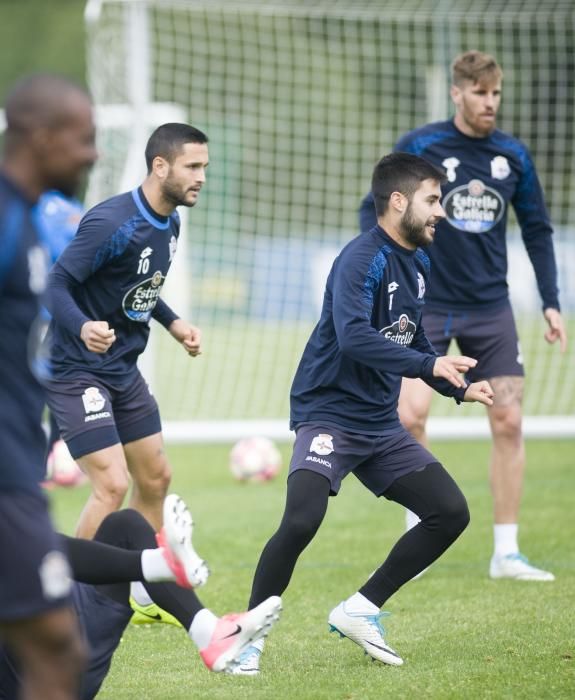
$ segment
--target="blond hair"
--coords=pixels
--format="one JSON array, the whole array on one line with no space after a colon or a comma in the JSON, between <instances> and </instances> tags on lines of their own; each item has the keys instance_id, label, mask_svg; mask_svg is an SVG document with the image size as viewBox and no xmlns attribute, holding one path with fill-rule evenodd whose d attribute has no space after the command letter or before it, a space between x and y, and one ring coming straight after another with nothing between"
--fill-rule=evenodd
<instances>
[{"instance_id":1,"label":"blond hair","mask_svg":"<svg viewBox=\"0 0 575 700\"><path fill-rule=\"evenodd\" d=\"M471 50L461 54L456 57L451 65L452 79L453 84L459 87L465 82L469 81L473 83L484 82L492 83L502 79L503 73L500 67L492 55L475 50Z\"/></svg>"}]
</instances>

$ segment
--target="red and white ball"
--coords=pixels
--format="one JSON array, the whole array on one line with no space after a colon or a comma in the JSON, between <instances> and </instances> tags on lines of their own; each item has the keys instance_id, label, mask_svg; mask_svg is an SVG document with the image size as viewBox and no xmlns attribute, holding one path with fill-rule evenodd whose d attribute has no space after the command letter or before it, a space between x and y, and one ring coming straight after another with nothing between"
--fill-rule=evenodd
<instances>
[{"instance_id":1,"label":"red and white ball","mask_svg":"<svg viewBox=\"0 0 575 700\"><path fill-rule=\"evenodd\" d=\"M266 481L274 478L280 470L282 465L281 453L273 441L265 437L255 436L240 439L234 446L230 453L229 467L234 477L240 481Z\"/></svg>"},{"instance_id":2,"label":"red and white ball","mask_svg":"<svg viewBox=\"0 0 575 700\"><path fill-rule=\"evenodd\" d=\"M58 440L54 444L48 456L47 463L47 478L57 485L69 487L80 485L86 481L86 477L76 462L71 456L66 444L63 440Z\"/></svg>"}]
</instances>

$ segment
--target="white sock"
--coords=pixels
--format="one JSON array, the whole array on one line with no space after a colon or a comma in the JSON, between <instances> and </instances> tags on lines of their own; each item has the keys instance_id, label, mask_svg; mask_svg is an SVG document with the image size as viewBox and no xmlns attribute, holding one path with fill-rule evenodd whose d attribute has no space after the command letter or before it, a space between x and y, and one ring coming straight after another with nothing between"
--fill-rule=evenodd
<instances>
[{"instance_id":1,"label":"white sock","mask_svg":"<svg viewBox=\"0 0 575 700\"><path fill-rule=\"evenodd\" d=\"M405 510L405 514L406 532L414 527L421 521L419 517L413 512L406 508Z\"/></svg>"},{"instance_id":2,"label":"white sock","mask_svg":"<svg viewBox=\"0 0 575 700\"><path fill-rule=\"evenodd\" d=\"M362 593L357 592L344 601L344 610L348 613L375 614L379 612L379 608L365 597Z\"/></svg>"},{"instance_id":3,"label":"white sock","mask_svg":"<svg viewBox=\"0 0 575 700\"><path fill-rule=\"evenodd\" d=\"M160 548L155 549L147 549L142 551L141 558L141 563L143 575L147 582L174 581L175 577L164 557Z\"/></svg>"},{"instance_id":4,"label":"white sock","mask_svg":"<svg viewBox=\"0 0 575 700\"><path fill-rule=\"evenodd\" d=\"M130 589L130 594L139 605L143 606L147 606L153 602L142 583L140 582L132 582Z\"/></svg>"},{"instance_id":5,"label":"white sock","mask_svg":"<svg viewBox=\"0 0 575 700\"><path fill-rule=\"evenodd\" d=\"M188 634L199 650L208 646L210 642L219 618L206 608L202 608L193 618Z\"/></svg>"},{"instance_id":6,"label":"white sock","mask_svg":"<svg viewBox=\"0 0 575 700\"><path fill-rule=\"evenodd\" d=\"M518 553L518 524L494 524L494 556L505 556L511 554Z\"/></svg>"}]
</instances>

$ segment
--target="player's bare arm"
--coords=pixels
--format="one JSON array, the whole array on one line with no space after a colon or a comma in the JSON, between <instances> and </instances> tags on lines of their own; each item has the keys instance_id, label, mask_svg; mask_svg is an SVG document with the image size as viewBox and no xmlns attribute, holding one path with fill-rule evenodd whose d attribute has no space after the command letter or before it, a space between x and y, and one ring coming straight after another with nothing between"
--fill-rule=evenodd
<instances>
[{"instance_id":1,"label":"player's bare arm","mask_svg":"<svg viewBox=\"0 0 575 700\"><path fill-rule=\"evenodd\" d=\"M111 329L106 321L88 321L82 325L80 336L89 351L102 354L106 352L116 340L115 331Z\"/></svg>"},{"instance_id":2,"label":"player's bare arm","mask_svg":"<svg viewBox=\"0 0 575 700\"><path fill-rule=\"evenodd\" d=\"M177 341L181 343L190 356L194 357L201 354L201 338L202 334L200 329L181 319L175 319L169 327L169 332Z\"/></svg>"},{"instance_id":3,"label":"player's bare arm","mask_svg":"<svg viewBox=\"0 0 575 700\"><path fill-rule=\"evenodd\" d=\"M485 380L483 380L469 385L464 395L464 402L478 402L488 406L490 406L494 404L493 398L495 394L490 384Z\"/></svg>"},{"instance_id":4,"label":"player's bare arm","mask_svg":"<svg viewBox=\"0 0 575 700\"><path fill-rule=\"evenodd\" d=\"M549 327L544 336L546 341L551 344L559 341L561 352L564 353L567 348L567 333L562 316L559 310L552 308L548 308L544 310L544 316Z\"/></svg>"},{"instance_id":5,"label":"player's bare arm","mask_svg":"<svg viewBox=\"0 0 575 700\"><path fill-rule=\"evenodd\" d=\"M434 364L433 371L433 376L444 378L457 387L465 387L466 383L463 376L468 370L474 367L478 363L475 359L465 356L443 356L437 358Z\"/></svg>"}]
</instances>

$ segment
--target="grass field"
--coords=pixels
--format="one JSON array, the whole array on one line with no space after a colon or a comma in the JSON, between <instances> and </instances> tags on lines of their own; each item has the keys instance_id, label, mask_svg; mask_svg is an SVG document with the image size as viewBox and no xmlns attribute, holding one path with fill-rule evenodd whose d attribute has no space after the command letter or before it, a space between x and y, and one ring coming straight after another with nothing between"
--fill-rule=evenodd
<instances>
[{"instance_id":1,"label":"grass field","mask_svg":"<svg viewBox=\"0 0 575 700\"><path fill-rule=\"evenodd\" d=\"M328 633L326 618L332 606L357 589L384 557L403 526L403 513L397 505L373 498L352 476L346 480L339 496L331 502L326 519L316 539L303 554L286 594L282 618L268 639L259 678L229 677L208 673L183 631L167 625L129 626L99 698L113 700L245 699L354 700L388 698L574 698L575 692L575 522L573 516L573 441L528 443L529 466L522 512L521 540L525 553L535 562L552 570L558 579L552 583L493 582L486 576L491 549L491 505L486 474L488 442L437 443L433 450L454 475L469 500L472 522L459 541L419 580L408 584L385 605L392 615L387 625L389 642L405 659L404 667L394 668L372 663L355 644ZM273 483L246 485L234 483L227 470L227 447L196 446L168 448L175 471L173 489L187 500L196 520L195 545L211 566L212 577L199 596L217 614L246 607L252 575L262 547L277 525L283 509L285 472ZM54 515L62 530L71 531L88 491L84 488L55 491ZM290 448L283 446L287 463Z\"/></svg>"}]
</instances>

